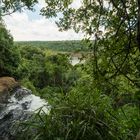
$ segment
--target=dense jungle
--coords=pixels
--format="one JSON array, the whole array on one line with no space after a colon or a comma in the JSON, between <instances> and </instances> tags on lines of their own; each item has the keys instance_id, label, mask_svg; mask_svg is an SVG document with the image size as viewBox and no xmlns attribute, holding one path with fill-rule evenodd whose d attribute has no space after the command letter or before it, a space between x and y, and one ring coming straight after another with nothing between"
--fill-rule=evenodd
<instances>
[{"instance_id":1,"label":"dense jungle","mask_svg":"<svg viewBox=\"0 0 140 140\"><path fill-rule=\"evenodd\" d=\"M45 0L46 5L41 9L40 14L46 18L57 18L59 14L63 15L58 18L56 23L61 32L71 29L75 30L75 32L83 32L85 35L83 40L43 41L15 41L11 33L6 27L6 25L3 19L6 15L12 15L15 11L24 12L23 8L34 12L34 7L38 2L38 0L2 0L0 3L0 77L12 77L22 86L32 91L35 96L38 96L49 104L49 112L47 113L40 108L38 112L33 114L27 121L18 120L18 126L12 129L22 129L12 140L100 140L140 140L140 135L139 131L140 127L140 0L81 0L81 6L78 8L71 7L73 0ZM3 85L0 83L0 99L1 97L1 89ZM75 57L78 61L73 64ZM3 123L0 115L0 123ZM1 140L7 140L2 137Z\"/></svg>"}]
</instances>

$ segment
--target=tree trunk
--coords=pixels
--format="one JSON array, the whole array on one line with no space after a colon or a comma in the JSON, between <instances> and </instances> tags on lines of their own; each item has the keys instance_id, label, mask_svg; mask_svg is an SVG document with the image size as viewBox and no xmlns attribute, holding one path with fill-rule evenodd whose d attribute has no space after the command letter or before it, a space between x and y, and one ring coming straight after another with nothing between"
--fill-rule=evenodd
<instances>
[{"instance_id":1,"label":"tree trunk","mask_svg":"<svg viewBox=\"0 0 140 140\"><path fill-rule=\"evenodd\" d=\"M139 49L140 51L140 0L137 0L138 6L138 16L137 29L137 41Z\"/></svg>"}]
</instances>

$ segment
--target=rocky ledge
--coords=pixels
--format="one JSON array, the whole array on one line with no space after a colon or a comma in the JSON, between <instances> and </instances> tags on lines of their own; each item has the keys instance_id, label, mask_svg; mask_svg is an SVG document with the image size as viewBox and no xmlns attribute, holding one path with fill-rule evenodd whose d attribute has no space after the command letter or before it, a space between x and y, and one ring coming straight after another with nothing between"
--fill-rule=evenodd
<instances>
[{"instance_id":1,"label":"rocky ledge","mask_svg":"<svg viewBox=\"0 0 140 140\"><path fill-rule=\"evenodd\" d=\"M20 85L17 81L16 82L14 78L10 77L0 77L0 103L8 102L7 101L10 95L11 91L12 91L18 87L20 87Z\"/></svg>"}]
</instances>

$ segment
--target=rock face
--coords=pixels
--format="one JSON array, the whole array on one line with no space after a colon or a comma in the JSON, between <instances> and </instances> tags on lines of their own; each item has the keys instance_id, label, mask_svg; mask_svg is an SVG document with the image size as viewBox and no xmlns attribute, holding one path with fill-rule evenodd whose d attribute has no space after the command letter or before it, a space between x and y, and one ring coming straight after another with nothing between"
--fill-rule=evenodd
<instances>
[{"instance_id":1,"label":"rock face","mask_svg":"<svg viewBox=\"0 0 140 140\"><path fill-rule=\"evenodd\" d=\"M11 77L0 77L0 93L4 92L5 91L10 90L17 87L18 85L19 87L19 83L15 81L15 79Z\"/></svg>"},{"instance_id":2,"label":"rock face","mask_svg":"<svg viewBox=\"0 0 140 140\"><path fill-rule=\"evenodd\" d=\"M18 127L17 122L23 121L22 122L27 120L31 118L31 116L35 113L37 109L43 106L46 106L42 109L47 113L48 109L48 106L46 101L32 94L32 91L23 87L19 86L19 85L13 78L9 77L4 77L0 78L0 140L22 140L16 136L20 133L21 133L22 129L22 126Z\"/></svg>"},{"instance_id":3,"label":"rock face","mask_svg":"<svg viewBox=\"0 0 140 140\"><path fill-rule=\"evenodd\" d=\"M10 95L10 91L14 90L15 88L19 87L19 83L15 81L15 79L11 77L0 77L0 103L8 102L7 101L7 100Z\"/></svg>"}]
</instances>

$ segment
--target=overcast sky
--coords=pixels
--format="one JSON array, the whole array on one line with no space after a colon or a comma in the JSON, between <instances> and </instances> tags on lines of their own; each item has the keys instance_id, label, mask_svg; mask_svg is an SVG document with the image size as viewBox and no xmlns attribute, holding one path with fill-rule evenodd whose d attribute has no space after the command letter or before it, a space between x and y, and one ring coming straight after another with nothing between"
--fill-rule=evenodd
<instances>
[{"instance_id":1,"label":"overcast sky","mask_svg":"<svg viewBox=\"0 0 140 140\"><path fill-rule=\"evenodd\" d=\"M40 16L39 13L40 10L43 5L44 5L43 0L40 0L40 2L39 4L35 6L36 11L34 12L29 11L25 11L21 13L17 12L9 16L4 17L5 22L7 27L10 31L13 36L15 41L28 41L33 40L31 41L38 40L76 40L84 38L82 34L77 34L72 30L67 31L63 32L59 32L57 27L53 19L45 19L45 17ZM75 1L72 6L74 7L78 7L80 4L80 0L75 0Z\"/></svg>"}]
</instances>

